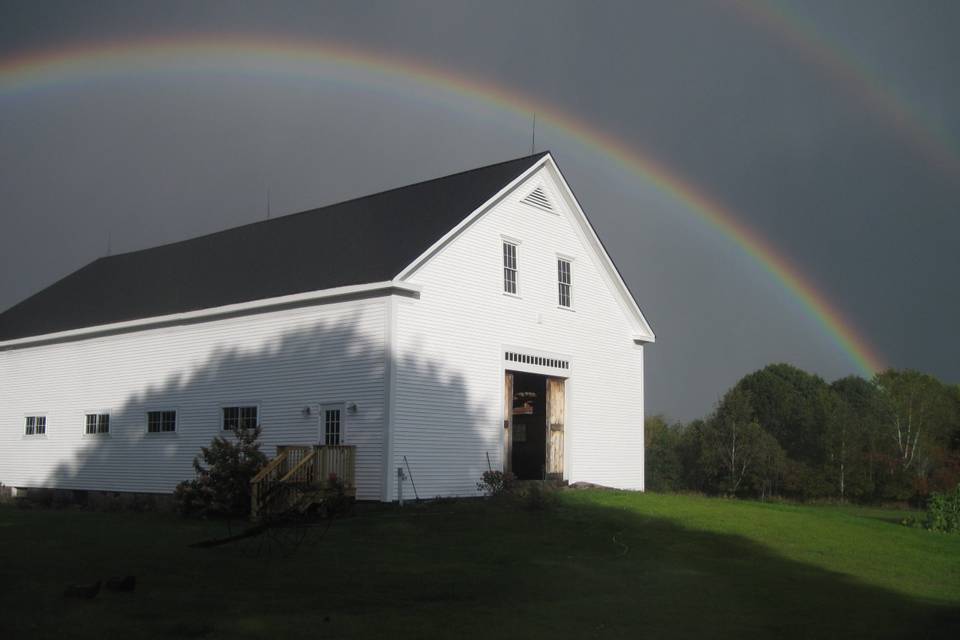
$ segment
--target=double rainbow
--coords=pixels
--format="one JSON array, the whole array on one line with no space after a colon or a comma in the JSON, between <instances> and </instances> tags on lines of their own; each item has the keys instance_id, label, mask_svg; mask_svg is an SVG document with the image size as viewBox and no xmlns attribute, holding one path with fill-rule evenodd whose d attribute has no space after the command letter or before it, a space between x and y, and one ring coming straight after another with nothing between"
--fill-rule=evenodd
<instances>
[{"instance_id":1,"label":"double rainbow","mask_svg":"<svg viewBox=\"0 0 960 640\"><path fill-rule=\"evenodd\" d=\"M42 89L112 78L139 77L149 73L168 74L223 72L262 73L324 78L331 73L372 76L374 82L400 81L436 92L448 92L469 105L491 106L525 116L536 112L538 118L590 150L643 178L685 205L703 221L734 242L800 302L807 315L820 325L856 366L859 373L868 377L885 367L880 356L815 286L767 241L743 223L733 213L643 150L628 146L591 124L512 90L396 55L356 49L340 44L254 36L217 36L211 37L185 37L113 42L38 51L0 61L0 99Z\"/></svg>"},{"instance_id":2,"label":"double rainbow","mask_svg":"<svg viewBox=\"0 0 960 640\"><path fill-rule=\"evenodd\" d=\"M831 80L838 91L848 94L887 125L906 145L955 184L960 183L960 156L946 132L929 117L913 106L876 72L839 44L821 33L815 25L784 3L773 0L736 0L726 5L738 13L745 21L758 27L773 37L777 45L787 47Z\"/></svg>"}]
</instances>

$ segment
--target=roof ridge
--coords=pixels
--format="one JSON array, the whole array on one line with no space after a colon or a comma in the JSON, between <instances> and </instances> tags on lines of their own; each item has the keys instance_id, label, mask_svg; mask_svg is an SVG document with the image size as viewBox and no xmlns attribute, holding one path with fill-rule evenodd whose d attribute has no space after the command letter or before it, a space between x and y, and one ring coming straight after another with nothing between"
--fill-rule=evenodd
<instances>
[{"instance_id":1,"label":"roof ridge","mask_svg":"<svg viewBox=\"0 0 960 640\"><path fill-rule=\"evenodd\" d=\"M201 239L236 230L321 211L327 209L380 196L405 189L421 186L478 171L489 169L507 164L524 160L538 160L552 152L547 150L533 154L461 171L446 175L403 185L368 194L334 202L310 209L285 214L266 219L246 223L231 227L157 245L99 257L84 265L84 267L98 262L142 252L168 247Z\"/></svg>"}]
</instances>

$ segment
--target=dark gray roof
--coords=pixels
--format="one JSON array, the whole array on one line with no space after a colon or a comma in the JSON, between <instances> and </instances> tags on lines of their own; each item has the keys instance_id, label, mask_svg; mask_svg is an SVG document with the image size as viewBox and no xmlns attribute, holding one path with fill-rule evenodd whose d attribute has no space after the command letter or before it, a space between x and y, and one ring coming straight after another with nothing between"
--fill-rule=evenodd
<instances>
[{"instance_id":1,"label":"dark gray roof","mask_svg":"<svg viewBox=\"0 0 960 640\"><path fill-rule=\"evenodd\" d=\"M331 288L390 280L441 237L546 154L541 153L304 212L279 217L175 243L96 260L0 314L0 341Z\"/></svg>"}]
</instances>

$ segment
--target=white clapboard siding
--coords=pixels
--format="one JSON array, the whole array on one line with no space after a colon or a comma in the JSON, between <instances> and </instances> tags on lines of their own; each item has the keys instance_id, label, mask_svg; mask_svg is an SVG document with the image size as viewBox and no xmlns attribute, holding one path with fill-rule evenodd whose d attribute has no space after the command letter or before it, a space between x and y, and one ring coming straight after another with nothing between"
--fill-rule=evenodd
<instances>
[{"instance_id":1,"label":"white clapboard siding","mask_svg":"<svg viewBox=\"0 0 960 640\"><path fill-rule=\"evenodd\" d=\"M598 259L589 249L552 167L539 169L407 279L422 288L420 300L398 300L396 327L397 374L393 402L392 467L401 466L406 455L420 496L477 495L476 483L487 466L487 453L494 468L502 468L504 348L569 358L567 391L565 475L572 482L580 480L629 489L644 488L643 417L643 347L632 340L636 332ZM502 239L518 241L519 296L503 294ZM558 308L557 256L572 258L573 309ZM536 187L538 207L522 201ZM390 494L396 496L395 483L391 482ZM541 202L550 202L551 212Z\"/></svg>"},{"instance_id":2,"label":"white clapboard siding","mask_svg":"<svg viewBox=\"0 0 960 640\"><path fill-rule=\"evenodd\" d=\"M179 481L193 476L192 459L219 431L221 405L259 404L265 452L272 457L276 444L317 443L319 436L318 404L330 402L357 403L357 412L345 414L345 442L357 446L357 497L378 500L382 493L385 372L386 299L382 297L260 313L239 317L163 327L46 345L0 351L0 483L13 486L170 493ZM178 421L177 433L147 434L146 411L176 409ZM84 436L84 413L110 411L110 436ZM24 437L24 416L35 414L47 416L46 436ZM314 408L309 417L303 414L306 406Z\"/></svg>"}]
</instances>

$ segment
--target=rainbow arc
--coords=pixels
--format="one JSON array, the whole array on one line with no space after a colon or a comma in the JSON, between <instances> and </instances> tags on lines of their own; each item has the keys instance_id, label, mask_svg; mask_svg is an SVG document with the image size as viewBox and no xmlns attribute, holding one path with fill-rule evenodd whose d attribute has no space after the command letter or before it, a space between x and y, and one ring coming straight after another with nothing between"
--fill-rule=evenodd
<instances>
[{"instance_id":1,"label":"rainbow arc","mask_svg":"<svg viewBox=\"0 0 960 640\"><path fill-rule=\"evenodd\" d=\"M814 25L784 3L771 0L735 0L727 5L749 23L755 25L775 38L777 44L786 46L809 64L815 67L832 80L837 88L851 96L886 123L905 144L937 170L943 173L956 184L960 179L960 155L950 143L946 132L925 116L878 74L830 39L820 33Z\"/></svg>"},{"instance_id":2,"label":"rainbow arc","mask_svg":"<svg viewBox=\"0 0 960 640\"><path fill-rule=\"evenodd\" d=\"M256 36L228 36L216 35L115 42L37 51L0 61L0 98L42 89L120 77L137 77L151 73L165 74L218 72L278 74L326 79L333 70L353 76L366 75L375 84L391 79L454 95L468 105L479 104L501 109L526 117L535 112L538 119L593 152L639 176L680 203L723 236L735 243L799 302L808 316L818 324L847 355L860 374L869 377L884 367L883 360L835 306L804 275L759 234L745 225L738 216L644 150L625 144L582 119L504 87L451 72L408 57L353 48L342 44Z\"/></svg>"}]
</instances>

